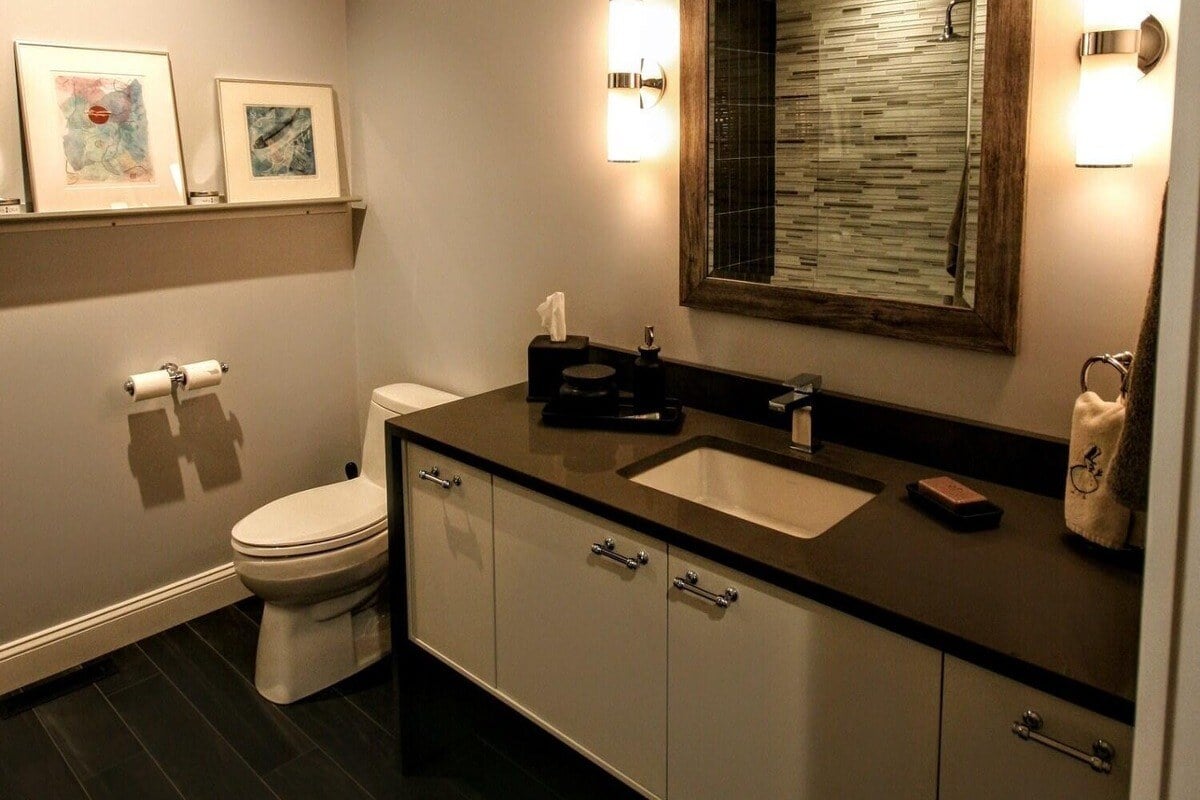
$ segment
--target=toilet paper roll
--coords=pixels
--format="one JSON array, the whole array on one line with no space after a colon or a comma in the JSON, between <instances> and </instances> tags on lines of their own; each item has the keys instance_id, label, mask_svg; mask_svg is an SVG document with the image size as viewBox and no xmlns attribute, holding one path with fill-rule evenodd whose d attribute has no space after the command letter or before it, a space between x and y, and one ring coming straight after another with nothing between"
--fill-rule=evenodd
<instances>
[{"instance_id":1,"label":"toilet paper roll","mask_svg":"<svg viewBox=\"0 0 1200 800\"><path fill-rule=\"evenodd\" d=\"M170 394L173 386L170 374L165 369L156 371L131 375L129 379L133 388L132 396L134 401L139 401L164 396Z\"/></svg>"},{"instance_id":2,"label":"toilet paper roll","mask_svg":"<svg viewBox=\"0 0 1200 800\"><path fill-rule=\"evenodd\" d=\"M215 386L221 383L223 375L220 362L216 360L208 360L200 362L182 365L180 369L184 376L184 385L187 390L195 390Z\"/></svg>"}]
</instances>

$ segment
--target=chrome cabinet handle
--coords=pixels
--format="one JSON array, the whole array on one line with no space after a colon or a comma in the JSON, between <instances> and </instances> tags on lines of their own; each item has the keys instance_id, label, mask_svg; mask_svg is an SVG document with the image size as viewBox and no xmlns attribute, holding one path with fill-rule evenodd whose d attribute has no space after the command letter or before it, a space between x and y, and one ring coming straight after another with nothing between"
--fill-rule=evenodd
<instances>
[{"instance_id":1,"label":"chrome cabinet handle","mask_svg":"<svg viewBox=\"0 0 1200 800\"><path fill-rule=\"evenodd\" d=\"M454 486L461 486L462 482L460 476L455 476L450 480L444 480L439 477L440 472L438 467L434 467L427 471L422 469L418 473L419 479L434 483L444 489L449 490Z\"/></svg>"},{"instance_id":2,"label":"chrome cabinet handle","mask_svg":"<svg viewBox=\"0 0 1200 800\"><path fill-rule=\"evenodd\" d=\"M615 541L611 538L606 538L603 543L592 543L591 552L595 554L612 560L625 566L631 570L636 570L641 565L648 564L649 559L645 551L639 551L635 557L628 557L615 552Z\"/></svg>"},{"instance_id":3,"label":"chrome cabinet handle","mask_svg":"<svg viewBox=\"0 0 1200 800\"><path fill-rule=\"evenodd\" d=\"M1105 774L1110 774L1112 770L1112 762L1116 755L1114 747L1103 739L1097 739L1092 745L1091 755L1087 753L1041 733L1044 722L1040 714L1033 710L1026 710L1019 721L1014 722L1011 727L1013 734L1022 739L1040 744L1067 756L1089 765L1094 771Z\"/></svg>"},{"instance_id":4,"label":"chrome cabinet handle","mask_svg":"<svg viewBox=\"0 0 1200 800\"><path fill-rule=\"evenodd\" d=\"M727 608L738 599L738 591L731 587L725 589L723 593L717 594L698 586L699 576L693 571L689 571L682 577L673 578L673 584L676 589L693 594L711 602L721 608Z\"/></svg>"}]
</instances>

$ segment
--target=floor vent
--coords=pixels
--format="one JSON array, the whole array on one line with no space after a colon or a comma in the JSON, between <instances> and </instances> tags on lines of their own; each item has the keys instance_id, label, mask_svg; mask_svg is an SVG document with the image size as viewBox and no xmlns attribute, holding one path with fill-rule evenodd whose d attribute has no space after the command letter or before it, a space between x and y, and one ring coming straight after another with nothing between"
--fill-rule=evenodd
<instances>
[{"instance_id":1,"label":"floor vent","mask_svg":"<svg viewBox=\"0 0 1200 800\"><path fill-rule=\"evenodd\" d=\"M103 657L69 669L24 687L0 696L0 720L8 719L47 702L75 691L106 677L116 674L118 670L113 658Z\"/></svg>"}]
</instances>

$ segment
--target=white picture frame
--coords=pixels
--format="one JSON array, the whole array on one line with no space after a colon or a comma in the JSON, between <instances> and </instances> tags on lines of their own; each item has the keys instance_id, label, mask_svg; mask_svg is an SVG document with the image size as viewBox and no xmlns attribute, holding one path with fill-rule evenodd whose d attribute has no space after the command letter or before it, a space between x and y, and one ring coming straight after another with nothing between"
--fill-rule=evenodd
<instances>
[{"instance_id":1,"label":"white picture frame","mask_svg":"<svg viewBox=\"0 0 1200 800\"><path fill-rule=\"evenodd\" d=\"M342 186L338 130L333 87L326 84L290 83L219 78L217 84L227 198L229 203L294 201L342 197Z\"/></svg>"},{"instance_id":2,"label":"white picture frame","mask_svg":"<svg viewBox=\"0 0 1200 800\"><path fill-rule=\"evenodd\" d=\"M170 59L166 52L116 50L90 47L18 41L14 44L24 149L33 209L39 212L61 212L186 205L188 199Z\"/></svg>"}]
</instances>

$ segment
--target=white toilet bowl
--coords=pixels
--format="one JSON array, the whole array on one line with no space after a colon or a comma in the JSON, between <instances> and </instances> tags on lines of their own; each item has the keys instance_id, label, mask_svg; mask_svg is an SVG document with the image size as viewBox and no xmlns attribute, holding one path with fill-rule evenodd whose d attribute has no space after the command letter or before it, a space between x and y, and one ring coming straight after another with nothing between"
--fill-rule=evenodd
<instances>
[{"instance_id":1,"label":"white toilet bowl","mask_svg":"<svg viewBox=\"0 0 1200 800\"><path fill-rule=\"evenodd\" d=\"M257 650L255 681L259 693L276 703L290 703L321 690L374 663L390 651L390 631L386 602L380 591L387 569L388 537L384 424L388 418L455 400L457 396L414 384L392 384L373 391L363 450L363 473L355 479L306 490L274 501L249 514L232 528L235 569L245 586L265 602Z\"/></svg>"}]
</instances>

